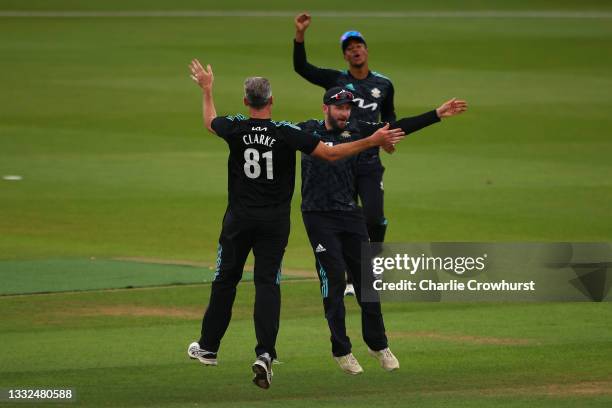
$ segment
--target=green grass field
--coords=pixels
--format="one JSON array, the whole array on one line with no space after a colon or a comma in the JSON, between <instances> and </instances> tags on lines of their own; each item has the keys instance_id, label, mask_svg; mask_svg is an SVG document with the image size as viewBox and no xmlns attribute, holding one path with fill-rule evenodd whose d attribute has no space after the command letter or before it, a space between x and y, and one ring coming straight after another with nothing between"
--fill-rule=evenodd
<instances>
[{"instance_id":1,"label":"green grass field","mask_svg":"<svg viewBox=\"0 0 612 408\"><path fill-rule=\"evenodd\" d=\"M286 2L204 2L37 0L27 2L0 0L0 176L21 175L22 181L0 180L0 294L201 282L210 277L222 215L226 205L226 145L201 127L199 91L189 78L187 64L195 56L215 69L217 110L221 114L242 112L242 81L248 75L265 75L271 79L276 103L274 118L297 121L320 116L321 90L298 77L291 67L292 18L279 16L155 17L5 17L8 11L242 10L298 12L302 10L343 11L347 3L316 1L302 7ZM209 288L206 284L140 289L0 297L0 386L67 386L77 388L79 406L299 406L304 405L349 406L608 406L612 405L612 309L609 304L385 304L385 316L392 347L403 364L399 373L384 373L368 357L360 338L357 308L350 299L349 323L356 354L367 372L358 379L341 374L330 358L327 329L315 280L292 280L282 284L284 297L279 348L282 365L276 366L273 387L267 394L251 385L249 367L253 357L252 282L241 284L234 319L222 347L219 368L206 369L186 359L185 348L197 335ZM612 5L603 1L546 1L386 2L379 4L355 0L348 12L472 11L493 10L505 16L399 17L315 16L306 40L309 61L321 66L343 68L337 37L346 29L359 29L369 42L371 67L393 79L399 117L420 113L455 95L469 100L470 111L405 139L396 155L384 157L386 215L389 220L388 241L612 241L612 16ZM299 180L293 202L292 232L284 264L289 270L310 270L314 261L299 214ZM119 259L149 260L167 265L129 264ZM185 270L183 264L205 266Z\"/></svg>"},{"instance_id":2,"label":"green grass field","mask_svg":"<svg viewBox=\"0 0 612 408\"><path fill-rule=\"evenodd\" d=\"M268 406L279 407L312 405L369 407L373 405L435 407L494 406L607 407L612 400L612 332L610 303L584 304L388 304L384 311L392 348L401 360L402 368L394 373L384 372L368 354L360 335L358 315L354 300L350 298L348 324L356 355L364 366L365 373L359 377L348 376L339 370L332 359L317 283L310 281L294 281L283 285L284 301L278 347L281 365L276 365L272 388L266 392L252 386L250 368L253 358L254 336L252 318L253 285L250 281L240 285L232 323L221 347L218 367L209 368L187 359L185 352L187 344L198 335L201 313L210 287L206 285L119 291L0 298L3 316L1 320L2 362L1 386L70 386L77 389L79 406Z\"/></svg>"}]
</instances>

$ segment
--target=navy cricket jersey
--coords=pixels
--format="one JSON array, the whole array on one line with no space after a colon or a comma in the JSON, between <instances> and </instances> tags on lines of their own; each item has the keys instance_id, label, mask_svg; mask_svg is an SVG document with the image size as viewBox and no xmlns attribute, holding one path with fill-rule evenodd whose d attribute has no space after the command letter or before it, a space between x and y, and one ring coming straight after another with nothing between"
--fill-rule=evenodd
<instances>
[{"instance_id":1,"label":"navy cricket jersey","mask_svg":"<svg viewBox=\"0 0 612 408\"><path fill-rule=\"evenodd\" d=\"M379 73L370 71L365 79L355 79L348 70L339 70L316 67L307 61L304 43L300 43L294 40L293 62L295 71L306 80L327 90L334 87L339 86L352 92L355 97L350 119L354 121L360 120L367 122L392 122L396 120L394 104L394 89L390 79ZM374 147L362 153L359 158L360 165L371 164L380 166L379 147Z\"/></svg>"},{"instance_id":2,"label":"navy cricket jersey","mask_svg":"<svg viewBox=\"0 0 612 408\"><path fill-rule=\"evenodd\" d=\"M302 198L301 211L330 211L334 210L351 211L358 208L355 198L355 184L356 156L349 157L332 162L327 162L302 154L301 166L302 178ZM329 145L335 145L357 140L372 133L361 133L358 126L354 126L349 122L344 131L334 130L327 130L323 120L311 120L297 124L301 129L318 137L320 141Z\"/></svg>"},{"instance_id":3,"label":"navy cricket jersey","mask_svg":"<svg viewBox=\"0 0 612 408\"><path fill-rule=\"evenodd\" d=\"M356 200L356 175L359 162L355 156L331 162L323 161L307 155L302 154L301 166L302 170L302 211L351 211L358 208ZM348 122L344 130L326 130L324 120L310 120L297 124L301 129L312 134L325 144L334 145L354 141L371 135L386 124L382 122ZM402 128L407 135L432 124L440 121L434 109L433 110L420 115L401 119L390 124L391 128Z\"/></svg>"},{"instance_id":4,"label":"navy cricket jersey","mask_svg":"<svg viewBox=\"0 0 612 408\"><path fill-rule=\"evenodd\" d=\"M267 119L258 119L248 118L242 115L217 117L210 124L215 132L227 142L230 150L228 161L228 204L231 211L238 216L262 220L270 220L279 217L289 216L291 199L294 191L295 179L296 149L309 155L320 141L312 135L302 132L296 126L286 122L278 122Z\"/></svg>"}]
</instances>

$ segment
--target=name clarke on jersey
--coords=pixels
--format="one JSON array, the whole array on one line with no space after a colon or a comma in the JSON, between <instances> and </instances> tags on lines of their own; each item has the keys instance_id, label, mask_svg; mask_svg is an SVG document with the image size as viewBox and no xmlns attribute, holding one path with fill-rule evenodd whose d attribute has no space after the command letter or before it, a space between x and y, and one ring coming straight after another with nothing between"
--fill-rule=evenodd
<instances>
[{"instance_id":1,"label":"name clarke on jersey","mask_svg":"<svg viewBox=\"0 0 612 408\"><path fill-rule=\"evenodd\" d=\"M259 144L264 145L268 147L272 147L276 139L268 135L255 133L254 135L248 134L243 135L243 141L245 145ZM263 132L267 131L267 127L252 127L252 131L263 131Z\"/></svg>"}]
</instances>

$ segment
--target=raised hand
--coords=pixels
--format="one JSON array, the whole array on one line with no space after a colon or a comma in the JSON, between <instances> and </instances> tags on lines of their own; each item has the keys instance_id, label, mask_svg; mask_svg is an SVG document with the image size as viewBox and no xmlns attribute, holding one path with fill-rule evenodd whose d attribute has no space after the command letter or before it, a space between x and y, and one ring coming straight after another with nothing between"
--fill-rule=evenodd
<instances>
[{"instance_id":1,"label":"raised hand","mask_svg":"<svg viewBox=\"0 0 612 408\"><path fill-rule=\"evenodd\" d=\"M211 65L209 63L206 69L204 69L200 62L195 58L189 65L191 73L191 78L204 90L210 90L212 87L214 81L214 77Z\"/></svg>"},{"instance_id":2,"label":"raised hand","mask_svg":"<svg viewBox=\"0 0 612 408\"><path fill-rule=\"evenodd\" d=\"M464 100L459 100L453 97L452 99L443 103L440 107L435 110L439 118L444 118L454 116L462 113L467 110L467 102Z\"/></svg>"},{"instance_id":3,"label":"raised hand","mask_svg":"<svg viewBox=\"0 0 612 408\"><path fill-rule=\"evenodd\" d=\"M294 20L295 24L296 30L303 33L309 26L311 22L311 16L307 13L301 13L296 16Z\"/></svg>"}]
</instances>

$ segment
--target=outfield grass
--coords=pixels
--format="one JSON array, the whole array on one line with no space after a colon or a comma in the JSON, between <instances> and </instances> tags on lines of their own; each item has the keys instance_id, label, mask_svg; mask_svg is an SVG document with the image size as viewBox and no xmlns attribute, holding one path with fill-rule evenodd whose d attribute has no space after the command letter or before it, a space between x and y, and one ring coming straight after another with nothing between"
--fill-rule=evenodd
<instances>
[{"instance_id":1,"label":"outfield grass","mask_svg":"<svg viewBox=\"0 0 612 408\"><path fill-rule=\"evenodd\" d=\"M96 259L105 265L122 257L214 264L217 237L226 203L226 145L201 129L199 92L188 77L187 64L194 56L215 67L218 113L240 113L243 78L257 73L271 78L276 102L275 118L297 121L320 116L321 89L306 83L291 70L291 17L224 17L209 18L0 18L0 175L21 175L24 180L0 182L0 294L19 286L97 289L123 277L119 269L85 276L81 268L54 265L51 286L43 274L17 275L20 266ZM388 304L384 310L392 346L403 364L399 373L383 373L364 351L355 302L349 301L350 334L366 373L359 377L347 377L333 365L318 287L314 281L283 282L283 307L279 348L282 365L276 366L273 387L268 393L251 386L249 366L253 357L252 282L241 284L233 322L222 347L219 367L207 369L186 359L185 348L196 337L209 289L207 285L79 293L0 297L0 386L68 386L77 388L78 402L69 406L358 406L609 407L612 402L611 304ZM399 116L420 113L455 95L468 99L471 111L406 139L393 157L384 157L388 241L610 241L612 237L612 142L609 135L612 128L612 27L610 18L501 17L497 18L319 18L316 14L306 42L310 61L322 66L343 68L337 39L344 30L358 28L368 40L372 68L391 77L396 89L396 108ZM611 13L610 3L599 1L507 1L369 2L357 0L350 5L357 10L521 10ZM254 4L241 0L221 3L142 1L0 1L0 10L129 10L200 9L253 10ZM284 266L310 270L313 260L299 214L299 179L293 203L292 232ZM293 3L272 1L257 4L263 9L297 11ZM309 2L311 10L342 10L347 3ZM164 284L180 274L162 272Z\"/></svg>"},{"instance_id":2,"label":"outfield grass","mask_svg":"<svg viewBox=\"0 0 612 408\"><path fill-rule=\"evenodd\" d=\"M118 289L212 282L215 275L215 268L211 265L178 264L160 260L152 263L149 259L144 262L138 259L48 259L50 260L18 261L2 261L0 269L0 295L6 295L63 292L108 289ZM253 265L247 265L243 274L243 280L253 280ZM298 278L306 274L306 271L297 271L297 276L289 274L283 274L282 279Z\"/></svg>"},{"instance_id":3,"label":"outfield grass","mask_svg":"<svg viewBox=\"0 0 612 408\"><path fill-rule=\"evenodd\" d=\"M607 407L612 403L612 327L609 323L612 310L610 303L558 304L388 304L385 308L385 318L391 346L401 361L401 370L391 373L384 372L369 355L360 335L358 314L354 298L347 301L349 312L348 324L356 355L366 372L356 377L342 373L331 358L328 329L324 320L317 282L295 281L283 285L284 300L278 346L279 357L283 364L275 366L273 386L267 393L250 384L255 339L252 320L253 284L249 282L240 285L232 322L220 350L218 368L205 367L186 358L186 345L198 336L201 314L210 285L165 288L9 297L0 298L3 317L0 321L1 362L0 386L68 386L76 388L79 406L301 406L307 405L368 407L373 405L434 407L451 406Z\"/></svg>"},{"instance_id":4,"label":"outfield grass","mask_svg":"<svg viewBox=\"0 0 612 408\"><path fill-rule=\"evenodd\" d=\"M241 82L247 75L260 74L270 76L277 102L275 117L294 121L320 116L320 88L307 84L293 72L291 62L292 18L217 17L213 18L3 18L0 27L0 89L0 173L23 175L22 182L0 181L0 259L31 259L134 256L214 262L220 221L226 204L226 145L201 128L199 92L188 77L186 64L193 56L212 64L216 73L217 108L221 114L241 111ZM395 83L397 112L401 115L417 114L453 96L465 97L471 105L469 113L423 131L403 143L397 155L385 158L386 208L390 241L442 241L609 240L612 232L611 118L612 26L609 19L538 18L315 18L306 42L310 60L322 66L343 67L336 37L346 28L359 28L369 40L371 67L390 76ZM292 234L285 263L287 267L311 268L312 257L299 216L299 183L294 203ZM58 8L76 7L97 2L58 2ZM607 10L605 5L594 1L583 8ZM573 8L564 3L553 9ZM8 9L17 3L4 2Z\"/></svg>"}]
</instances>

